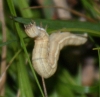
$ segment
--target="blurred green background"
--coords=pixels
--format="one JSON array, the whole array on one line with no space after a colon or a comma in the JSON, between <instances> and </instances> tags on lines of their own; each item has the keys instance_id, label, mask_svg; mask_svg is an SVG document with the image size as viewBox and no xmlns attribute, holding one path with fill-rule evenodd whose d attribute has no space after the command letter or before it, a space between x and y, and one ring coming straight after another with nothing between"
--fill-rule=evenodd
<instances>
[{"instance_id":1,"label":"blurred green background","mask_svg":"<svg viewBox=\"0 0 100 97\"><path fill-rule=\"evenodd\" d=\"M84 45L78 46L72 46L64 47L60 54L58 63L58 67L56 73L51 77L47 79L45 79L46 88L48 95L48 97L99 97L99 93L100 91L99 87L100 83L99 84L100 77L99 79L100 69L99 71L100 65L99 66L100 58L100 47L99 49L100 41L99 43L100 39L99 40L100 34L100 1L98 0L1 0L0 3L0 93L1 97L46 97L44 93L43 86L43 84L41 78L34 70L31 61L32 51L34 48L34 40L28 37L25 33L24 28L24 24L29 24L33 19L39 27L42 23L43 28L47 27L47 31L49 34L60 31L69 31L76 34L80 34L87 33L88 35L88 40ZM34 7L35 8L30 8L30 7Z\"/></svg>"}]
</instances>

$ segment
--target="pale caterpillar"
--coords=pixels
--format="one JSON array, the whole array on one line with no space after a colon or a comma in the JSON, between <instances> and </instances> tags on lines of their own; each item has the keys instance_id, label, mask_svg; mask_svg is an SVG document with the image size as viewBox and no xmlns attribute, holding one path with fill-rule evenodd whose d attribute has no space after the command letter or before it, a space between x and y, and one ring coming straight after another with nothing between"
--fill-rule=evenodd
<instances>
[{"instance_id":1,"label":"pale caterpillar","mask_svg":"<svg viewBox=\"0 0 100 97\"><path fill-rule=\"evenodd\" d=\"M25 31L28 36L32 38L34 38L35 43L34 48L32 54L32 60L33 66L36 71L41 77L48 78L54 74L57 68L57 63L59 56L60 51L64 46L71 45L80 45L84 44L87 40L87 34L85 34L81 35L81 36L70 33L71 32L54 33L49 36L45 29L38 27L37 27L35 23L30 23L29 25L25 25Z\"/></svg>"}]
</instances>

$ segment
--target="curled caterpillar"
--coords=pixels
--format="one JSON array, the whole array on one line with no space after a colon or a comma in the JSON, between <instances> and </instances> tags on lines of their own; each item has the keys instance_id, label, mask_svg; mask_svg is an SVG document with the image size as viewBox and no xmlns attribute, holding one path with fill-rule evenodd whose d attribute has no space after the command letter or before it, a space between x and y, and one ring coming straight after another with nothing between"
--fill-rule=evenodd
<instances>
[{"instance_id":1,"label":"curled caterpillar","mask_svg":"<svg viewBox=\"0 0 100 97\"><path fill-rule=\"evenodd\" d=\"M32 62L33 66L36 71L41 77L48 78L53 75L56 71L57 67L57 63L59 56L60 51L64 46L71 45L80 45L84 44L87 40L87 34L85 34L81 35L81 36L70 33L71 32L54 33L49 36L45 29L41 28L35 25L37 24L33 23L30 23L29 25L25 25L25 31L28 36L32 38L34 38L35 44L32 54Z\"/></svg>"}]
</instances>

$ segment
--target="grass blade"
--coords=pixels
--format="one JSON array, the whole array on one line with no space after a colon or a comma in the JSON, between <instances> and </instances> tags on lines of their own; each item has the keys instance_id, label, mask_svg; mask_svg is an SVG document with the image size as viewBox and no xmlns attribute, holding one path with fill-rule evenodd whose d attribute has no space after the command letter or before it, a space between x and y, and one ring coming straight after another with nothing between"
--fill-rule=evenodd
<instances>
[{"instance_id":1,"label":"grass blade","mask_svg":"<svg viewBox=\"0 0 100 97\"><path fill-rule=\"evenodd\" d=\"M77 31L86 32L94 36L96 36L100 37L100 23L93 23L87 22L73 21L68 21L56 20L52 20L40 19L36 19L38 20L33 20L35 21L37 25L41 25L39 24L42 23L45 29L46 24L48 27L47 31L48 30L52 31L55 30L61 30L62 28L62 31ZM33 19L28 18L16 17L12 17L13 20L19 22L19 23L28 24L33 21L31 20Z\"/></svg>"},{"instance_id":2,"label":"grass blade","mask_svg":"<svg viewBox=\"0 0 100 97\"><path fill-rule=\"evenodd\" d=\"M44 97L44 95L41 87L36 76L35 72L33 68L30 60L27 52L25 44L23 40L21 30L19 24L15 22L15 26L20 40L20 44L24 51L27 59L28 59L29 64L31 68L33 74L36 80L38 86L43 97ZM7 0L8 5L12 15L15 16L17 16L15 10L13 3L13 1L11 0ZM26 92L25 90L24 92ZM29 95L29 97L30 97L30 96Z\"/></svg>"},{"instance_id":3,"label":"grass blade","mask_svg":"<svg viewBox=\"0 0 100 97\"><path fill-rule=\"evenodd\" d=\"M32 93L32 90L30 86L30 82L28 76L25 64L25 62L23 62L22 57L23 59L22 53L21 53L18 58L17 68L18 72L18 78L19 82L20 94L21 92L20 97L34 97Z\"/></svg>"}]
</instances>

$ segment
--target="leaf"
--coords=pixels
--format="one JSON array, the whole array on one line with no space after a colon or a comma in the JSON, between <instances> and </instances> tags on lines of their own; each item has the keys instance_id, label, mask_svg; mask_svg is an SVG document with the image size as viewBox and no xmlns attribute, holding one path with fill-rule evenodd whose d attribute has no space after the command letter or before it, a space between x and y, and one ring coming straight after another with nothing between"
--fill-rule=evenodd
<instances>
[{"instance_id":1,"label":"leaf","mask_svg":"<svg viewBox=\"0 0 100 97\"><path fill-rule=\"evenodd\" d=\"M68 87L75 91L79 93L88 93L99 92L99 85L91 86L92 87L86 86L81 86L69 84L66 83L64 86Z\"/></svg>"},{"instance_id":2,"label":"leaf","mask_svg":"<svg viewBox=\"0 0 100 97\"><path fill-rule=\"evenodd\" d=\"M34 20L38 26L39 25L40 25L41 22L44 27L45 27L47 24L48 28L47 30L51 31L56 30L61 30L62 29L64 31L76 31L87 32L92 35L95 36L96 36L100 37L100 23L94 23L86 22L74 21L70 21L56 20L52 20L40 19L36 19L38 20ZM24 24L28 24L32 22L32 19L28 18L16 17L12 17L13 20L20 23Z\"/></svg>"},{"instance_id":3,"label":"leaf","mask_svg":"<svg viewBox=\"0 0 100 97\"><path fill-rule=\"evenodd\" d=\"M71 89L77 93L83 94L84 93L88 93L99 92L99 84L98 84L94 86L81 86L77 84L73 78L69 73L67 70L63 70L62 72L63 73L59 75L59 79L58 79L60 83L60 87L61 85L60 89L61 87L66 88L64 87Z\"/></svg>"},{"instance_id":4,"label":"leaf","mask_svg":"<svg viewBox=\"0 0 100 97\"><path fill-rule=\"evenodd\" d=\"M0 47L5 46L3 45L7 45L11 43L19 41L16 39L14 40L10 40L6 42L0 43Z\"/></svg>"},{"instance_id":5,"label":"leaf","mask_svg":"<svg viewBox=\"0 0 100 97\"><path fill-rule=\"evenodd\" d=\"M100 50L98 50L98 54L99 64L99 96L100 94Z\"/></svg>"},{"instance_id":6,"label":"leaf","mask_svg":"<svg viewBox=\"0 0 100 97\"><path fill-rule=\"evenodd\" d=\"M21 95L19 96L24 97L34 97L32 91L30 83L27 72L26 66L24 60L22 60L23 56L22 55L24 54L20 54L18 58L17 66L18 74L19 86L20 90L19 88Z\"/></svg>"},{"instance_id":7,"label":"leaf","mask_svg":"<svg viewBox=\"0 0 100 97\"><path fill-rule=\"evenodd\" d=\"M27 50L22 36L22 33L20 33L21 31L20 25L19 24L15 22L15 24L16 30L20 40L21 47L23 48L25 55L28 60L29 66L30 64L31 69L36 81L42 95L44 97L44 95L41 87L38 80L34 70L31 63L30 58L29 58ZM13 16L17 16L14 5L12 0L7 0L7 1L10 11ZM24 91L24 92L28 93L25 91ZM29 97L31 97L30 95Z\"/></svg>"}]
</instances>

